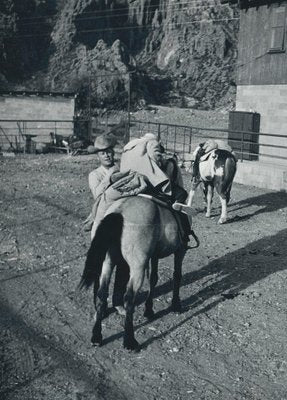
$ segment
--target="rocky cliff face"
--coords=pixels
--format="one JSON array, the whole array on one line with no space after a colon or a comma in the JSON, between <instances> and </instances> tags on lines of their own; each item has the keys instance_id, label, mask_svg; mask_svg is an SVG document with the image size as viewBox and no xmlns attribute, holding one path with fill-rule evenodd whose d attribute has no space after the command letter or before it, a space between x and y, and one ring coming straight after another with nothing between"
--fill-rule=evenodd
<instances>
[{"instance_id":1,"label":"rocky cliff face","mask_svg":"<svg viewBox=\"0 0 287 400\"><path fill-rule=\"evenodd\" d=\"M216 0L73 0L2 0L0 7L0 21L5 28L0 34L0 88L25 88L39 90L75 90L81 93L83 99L91 94L91 107L106 106L123 106L127 101L130 84L131 101L134 106L145 102L166 103L188 106L211 108L221 105L225 105L233 100L235 64L237 53L237 39L238 21L235 9L222 5ZM130 81L128 71L132 72Z\"/></svg>"}]
</instances>

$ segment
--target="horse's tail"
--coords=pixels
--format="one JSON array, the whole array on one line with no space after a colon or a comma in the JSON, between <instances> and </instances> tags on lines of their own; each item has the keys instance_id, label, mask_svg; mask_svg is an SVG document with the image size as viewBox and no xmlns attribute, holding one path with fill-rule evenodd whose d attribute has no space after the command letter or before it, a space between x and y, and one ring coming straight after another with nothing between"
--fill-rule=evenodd
<instances>
[{"instance_id":1,"label":"horse's tail","mask_svg":"<svg viewBox=\"0 0 287 400\"><path fill-rule=\"evenodd\" d=\"M115 246L120 245L120 241L122 230L123 222L123 218L121 214L111 213L105 217L98 227L94 237L89 248L85 264L85 267L79 285L79 289L82 289L83 287L88 288L99 278L102 270L102 265L105 259L107 251L108 251L111 245Z\"/></svg>"},{"instance_id":2,"label":"horse's tail","mask_svg":"<svg viewBox=\"0 0 287 400\"><path fill-rule=\"evenodd\" d=\"M236 159L232 156L226 158L224 168L224 174L222 183L221 188L223 193L227 191L230 188L234 178L236 171Z\"/></svg>"}]
</instances>

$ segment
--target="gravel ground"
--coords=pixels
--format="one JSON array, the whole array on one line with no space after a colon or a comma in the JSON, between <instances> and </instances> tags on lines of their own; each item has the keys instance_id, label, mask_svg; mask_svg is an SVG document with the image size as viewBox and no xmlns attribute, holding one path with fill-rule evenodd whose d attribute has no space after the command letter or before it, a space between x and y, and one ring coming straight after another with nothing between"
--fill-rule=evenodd
<instances>
[{"instance_id":1,"label":"gravel ground","mask_svg":"<svg viewBox=\"0 0 287 400\"><path fill-rule=\"evenodd\" d=\"M219 201L215 197L212 218L205 219L202 193L197 193L194 209L194 227L201 241L201 247L188 252L184 261L181 294L183 309L182 314L173 314L170 310L173 257L161 261L159 271L160 276L155 299L156 319L150 323L143 318L143 302L146 296L147 284L143 287L135 315L136 337L142 345L141 353L128 352L122 348L123 327L121 318L112 312L103 324L104 346L96 349L90 346L93 310L92 291L77 293L76 288L82 272L89 243L89 234L82 231L82 222L89 212L92 202L87 183L87 175L95 166L94 155L70 157L65 155L25 156L0 159L1 183L0 261L1 279L0 305L1 311L0 328L0 366L1 398L8 400L74 400L131 399L164 400L168 399L285 400L287 396L286 306L287 302L286 282L287 194L234 184L228 224L217 225L220 212ZM189 176L184 172L185 183L189 185Z\"/></svg>"}]
</instances>

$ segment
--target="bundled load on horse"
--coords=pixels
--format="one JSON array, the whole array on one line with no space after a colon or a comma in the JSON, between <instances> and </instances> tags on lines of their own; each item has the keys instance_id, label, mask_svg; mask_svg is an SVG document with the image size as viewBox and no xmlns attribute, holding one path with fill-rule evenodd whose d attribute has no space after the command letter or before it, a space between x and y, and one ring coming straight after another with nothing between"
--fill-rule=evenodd
<instances>
[{"instance_id":1,"label":"bundled load on horse","mask_svg":"<svg viewBox=\"0 0 287 400\"><path fill-rule=\"evenodd\" d=\"M187 243L189 234L191 234L188 217L191 219L191 209L184 203L187 198L188 194L183 187L183 183L180 171L175 161L169 158L164 158L164 150L162 146L153 134L146 134L141 138L132 140L124 147L119 171L110 169L107 183L104 192L100 198L96 200L97 204L91 217L94 222L92 227L91 236L93 237L99 224L104 217L105 213L115 200L126 197L138 195L152 196L151 197L165 203L169 206L180 212L178 217L180 220L181 229L184 234L184 239Z\"/></svg>"}]
</instances>

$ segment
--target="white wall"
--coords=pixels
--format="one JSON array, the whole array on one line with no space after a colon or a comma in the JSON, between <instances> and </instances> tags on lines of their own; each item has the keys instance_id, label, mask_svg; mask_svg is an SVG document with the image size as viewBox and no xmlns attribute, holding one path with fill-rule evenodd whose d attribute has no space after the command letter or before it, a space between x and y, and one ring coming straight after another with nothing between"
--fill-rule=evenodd
<instances>
[{"instance_id":1,"label":"white wall","mask_svg":"<svg viewBox=\"0 0 287 400\"><path fill-rule=\"evenodd\" d=\"M4 119L21 120L65 120L72 121L74 116L75 106L75 100L72 96L68 98L59 96L25 96L21 95L15 96L0 96L0 125L12 141L15 142L15 136L19 135L19 129L16 122L5 122ZM40 142L45 142L49 141L49 133L56 130L56 133L67 137L73 133L73 122L57 122L56 124L52 122L28 122L19 124L23 133L38 135L33 140ZM0 145L6 141L2 131L0 129Z\"/></svg>"},{"instance_id":2,"label":"white wall","mask_svg":"<svg viewBox=\"0 0 287 400\"><path fill-rule=\"evenodd\" d=\"M287 146L287 85L243 85L237 87L236 106L236 111L255 111L261 114L260 132L265 133L283 135L280 138L260 136L259 144L267 144L272 145ZM259 152L269 155L275 155L285 157L285 159L276 159L269 157L260 156L258 160L281 165L287 165L287 149L283 149L273 148L269 146L260 146Z\"/></svg>"}]
</instances>

